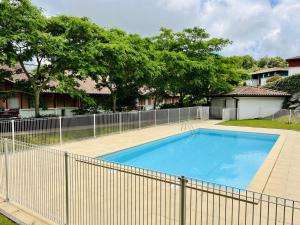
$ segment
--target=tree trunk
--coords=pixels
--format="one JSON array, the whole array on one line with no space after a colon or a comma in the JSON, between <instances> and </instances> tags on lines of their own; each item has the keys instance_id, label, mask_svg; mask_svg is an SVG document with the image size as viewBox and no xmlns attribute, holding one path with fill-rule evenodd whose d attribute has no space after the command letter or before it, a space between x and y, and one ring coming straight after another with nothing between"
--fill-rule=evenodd
<instances>
[{"instance_id":1,"label":"tree trunk","mask_svg":"<svg viewBox=\"0 0 300 225\"><path fill-rule=\"evenodd\" d=\"M115 114L116 111L116 109L117 105L116 107L117 102L117 98L116 94L112 94L113 102L113 111Z\"/></svg>"},{"instance_id":2,"label":"tree trunk","mask_svg":"<svg viewBox=\"0 0 300 225\"><path fill-rule=\"evenodd\" d=\"M154 98L153 109L156 110L157 102L157 98L155 96Z\"/></svg>"},{"instance_id":3,"label":"tree trunk","mask_svg":"<svg viewBox=\"0 0 300 225\"><path fill-rule=\"evenodd\" d=\"M179 94L179 107L183 107L183 94L181 91Z\"/></svg>"},{"instance_id":4,"label":"tree trunk","mask_svg":"<svg viewBox=\"0 0 300 225\"><path fill-rule=\"evenodd\" d=\"M35 110L35 117L40 117L40 91L38 90L34 90L34 94Z\"/></svg>"}]
</instances>

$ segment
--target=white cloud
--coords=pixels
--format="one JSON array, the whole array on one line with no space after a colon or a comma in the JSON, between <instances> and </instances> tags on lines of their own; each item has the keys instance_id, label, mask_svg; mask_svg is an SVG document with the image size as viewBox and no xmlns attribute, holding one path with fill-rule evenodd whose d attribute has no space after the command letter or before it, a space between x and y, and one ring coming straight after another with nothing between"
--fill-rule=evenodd
<instances>
[{"instance_id":1,"label":"white cloud","mask_svg":"<svg viewBox=\"0 0 300 225\"><path fill-rule=\"evenodd\" d=\"M300 29L298 29L300 22L300 0L280 0L275 5L271 4L271 0L125 0L53 0L49 1L45 0L33 0L34 3L44 8L48 14L66 14L80 16L87 16L100 25L111 27L119 27L130 32L138 33L144 36L157 34L161 26L169 27L175 30L180 30L186 27L199 26L203 27L214 36L228 38L235 43L224 50L223 54L228 55L241 54L250 54L257 57L269 55L270 56L278 55L284 57L300 55Z\"/></svg>"},{"instance_id":2,"label":"white cloud","mask_svg":"<svg viewBox=\"0 0 300 225\"><path fill-rule=\"evenodd\" d=\"M159 0L158 3L158 5L163 7L171 11L174 11L187 13L194 9L199 7L199 1L197 0Z\"/></svg>"}]
</instances>

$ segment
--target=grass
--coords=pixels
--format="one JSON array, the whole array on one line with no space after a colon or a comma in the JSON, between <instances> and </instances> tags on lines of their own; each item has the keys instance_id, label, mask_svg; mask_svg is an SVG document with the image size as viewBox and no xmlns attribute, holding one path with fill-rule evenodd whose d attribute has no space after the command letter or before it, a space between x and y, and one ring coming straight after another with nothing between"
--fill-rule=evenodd
<instances>
[{"instance_id":1,"label":"grass","mask_svg":"<svg viewBox=\"0 0 300 225\"><path fill-rule=\"evenodd\" d=\"M257 127L263 128L267 128L282 129L291 130L300 131L300 125L298 124L290 123L292 124L283 121L277 120L264 120L256 119L254 120L246 120L230 121L226 121L218 124L221 124L219 125L236 126Z\"/></svg>"},{"instance_id":2,"label":"grass","mask_svg":"<svg viewBox=\"0 0 300 225\"><path fill-rule=\"evenodd\" d=\"M17 224L13 222L1 214L0 215L0 224L3 225L15 225Z\"/></svg>"},{"instance_id":3,"label":"grass","mask_svg":"<svg viewBox=\"0 0 300 225\"><path fill-rule=\"evenodd\" d=\"M59 144L60 142L59 131L55 131L55 132L44 133L26 134L17 134L15 138L15 140L32 144ZM77 140L85 138L93 137L94 133L94 132L93 128L87 128L83 129L77 128L77 130L73 130L65 131L62 132L62 138L63 142L66 142L72 140ZM119 127L117 126L114 126L110 127L97 127L96 130L96 135L97 137L114 133L118 133L119 131ZM137 127L124 126L123 128L122 126L122 131L126 131L134 129L137 129ZM144 127L149 126L146 122L143 126Z\"/></svg>"}]
</instances>

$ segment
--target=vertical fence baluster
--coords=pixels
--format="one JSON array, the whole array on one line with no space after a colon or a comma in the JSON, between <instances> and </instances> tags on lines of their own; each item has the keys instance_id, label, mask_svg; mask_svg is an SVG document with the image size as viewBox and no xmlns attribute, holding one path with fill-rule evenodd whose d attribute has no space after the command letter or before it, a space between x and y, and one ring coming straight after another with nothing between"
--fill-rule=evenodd
<instances>
[{"instance_id":1,"label":"vertical fence baluster","mask_svg":"<svg viewBox=\"0 0 300 225\"><path fill-rule=\"evenodd\" d=\"M185 178L184 176L183 176L179 178L180 182L180 225L185 225L186 221L186 183L188 182Z\"/></svg>"},{"instance_id":2,"label":"vertical fence baluster","mask_svg":"<svg viewBox=\"0 0 300 225\"><path fill-rule=\"evenodd\" d=\"M68 154L66 151L64 155L65 159L65 202L66 206L65 204L66 218L66 225L69 225L69 185L68 187L69 182L68 167Z\"/></svg>"},{"instance_id":3,"label":"vertical fence baluster","mask_svg":"<svg viewBox=\"0 0 300 225\"><path fill-rule=\"evenodd\" d=\"M15 122L13 119L11 122L12 136L12 149L14 153L15 151Z\"/></svg>"},{"instance_id":4,"label":"vertical fence baluster","mask_svg":"<svg viewBox=\"0 0 300 225\"><path fill-rule=\"evenodd\" d=\"M62 144L62 118L60 115L59 120L59 130L60 140L60 144Z\"/></svg>"},{"instance_id":5,"label":"vertical fence baluster","mask_svg":"<svg viewBox=\"0 0 300 225\"><path fill-rule=\"evenodd\" d=\"M122 114L120 111L119 116L119 133L123 132L122 131Z\"/></svg>"},{"instance_id":6,"label":"vertical fence baluster","mask_svg":"<svg viewBox=\"0 0 300 225\"><path fill-rule=\"evenodd\" d=\"M141 111L139 111L138 114L138 119L139 121L138 120L139 124L139 129L141 129Z\"/></svg>"},{"instance_id":7,"label":"vertical fence baluster","mask_svg":"<svg viewBox=\"0 0 300 225\"><path fill-rule=\"evenodd\" d=\"M94 133L93 131L94 135L94 138L96 138L96 114L93 114L93 129Z\"/></svg>"},{"instance_id":8,"label":"vertical fence baluster","mask_svg":"<svg viewBox=\"0 0 300 225\"><path fill-rule=\"evenodd\" d=\"M5 160L5 174L6 190L6 201L9 201L9 169L8 154L8 140L6 139L4 139L4 144Z\"/></svg>"}]
</instances>

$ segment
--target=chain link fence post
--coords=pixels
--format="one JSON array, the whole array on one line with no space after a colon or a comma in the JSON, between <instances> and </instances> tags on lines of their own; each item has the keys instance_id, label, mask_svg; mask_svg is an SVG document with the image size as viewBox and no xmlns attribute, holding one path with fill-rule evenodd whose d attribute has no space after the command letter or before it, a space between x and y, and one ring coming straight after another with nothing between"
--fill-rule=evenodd
<instances>
[{"instance_id":1,"label":"chain link fence post","mask_svg":"<svg viewBox=\"0 0 300 225\"><path fill-rule=\"evenodd\" d=\"M170 124L170 109L166 109L168 110L168 124Z\"/></svg>"},{"instance_id":2,"label":"chain link fence post","mask_svg":"<svg viewBox=\"0 0 300 225\"><path fill-rule=\"evenodd\" d=\"M186 223L186 183L189 181L183 176L182 176L179 178L180 182L180 213L180 225L185 225Z\"/></svg>"}]
</instances>

